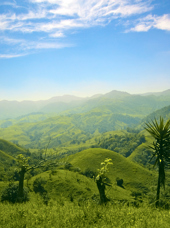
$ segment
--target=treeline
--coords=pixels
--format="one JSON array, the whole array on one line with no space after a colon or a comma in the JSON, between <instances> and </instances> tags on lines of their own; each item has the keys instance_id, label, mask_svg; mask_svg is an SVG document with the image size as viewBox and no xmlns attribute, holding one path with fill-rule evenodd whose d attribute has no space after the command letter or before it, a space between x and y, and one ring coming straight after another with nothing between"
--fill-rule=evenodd
<instances>
[{"instance_id":1,"label":"treeline","mask_svg":"<svg viewBox=\"0 0 170 228\"><path fill-rule=\"evenodd\" d=\"M96 140L97 143L92 147L100 147L100 148L112 150L126 157L130 156L131 153L140 145L146 141L145 138L145 136L138 133L128 133L120 135L114 134L115 135L110 134L109 137L105 138L97 139Z\"/></svg>"}]
</instances>

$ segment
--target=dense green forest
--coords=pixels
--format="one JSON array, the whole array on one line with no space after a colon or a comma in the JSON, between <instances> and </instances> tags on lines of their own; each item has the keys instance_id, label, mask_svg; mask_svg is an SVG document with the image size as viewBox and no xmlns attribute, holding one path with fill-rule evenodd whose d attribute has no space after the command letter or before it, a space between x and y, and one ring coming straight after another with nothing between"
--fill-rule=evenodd
<instances>
[{"instance_id":1,"label":"dense green forest","mask_svg":"<svg viewBox=\"0 0 170 228\"><path fill-rule=\"evenodd\" d=\"M146 123L154 123L161 127L160 115L163 119L164 123L168 123L170 116L170 104L170 94L142 96L112 91L113 92L89 99L80 100L74 97L64 105L53 100L32 106L31 111L35 111L34 106L39 107L36 112L19 116L7 119L1 117L0 124L0 193L1 197L0 208L0 221L1 227L126 227L168 227L169 221L170 191L170 174L168 164L162 171L166 178L162 183L166 189L160 191L159 208L155 206L160 161L157 160L158 154L153 158L154 153L157 149L158 140L146 130ZM168 147L169 134L165 141L166 151ZM102 203L102 194L105 194L106 203ZM111 161L109 165L107 168L107 161ZM168 151L165 157L169 157Z\"/></svg>"}]
</instances>

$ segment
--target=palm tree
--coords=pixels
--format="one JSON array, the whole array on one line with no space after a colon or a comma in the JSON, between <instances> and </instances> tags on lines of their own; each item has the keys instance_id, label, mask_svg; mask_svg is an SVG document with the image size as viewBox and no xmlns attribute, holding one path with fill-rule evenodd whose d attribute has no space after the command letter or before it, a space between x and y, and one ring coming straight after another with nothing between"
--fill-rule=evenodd
<instances>
[{"instance_id":1,"label":"palm tree","mask_svg":"<svg viewBox=\"0 0 170 228\"><path fill-rule=\"evenodd\" d=\"M154 166L157 165L158 165L158 181L157 188L156 203L156 207L158 207L159 206L160 190L162 184L165 190L165 169L166 165L168 165L170 161L170 120L168 120L164 125L164 120L161 116L159 124L156 119L155 119L148 123L145 123L145 130L149 132L153 137L155 140L152 146L148 146L153 150L153 154L150 160L151 161L154 157L156 158L155 161Z\"/></svg>"}]
</instances>

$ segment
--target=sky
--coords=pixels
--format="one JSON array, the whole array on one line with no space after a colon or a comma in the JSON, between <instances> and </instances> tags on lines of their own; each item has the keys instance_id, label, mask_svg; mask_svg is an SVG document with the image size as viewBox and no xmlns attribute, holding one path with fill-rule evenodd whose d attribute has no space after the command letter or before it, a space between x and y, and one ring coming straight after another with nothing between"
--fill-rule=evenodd
<instances>
[{"instance_id":1,"label":"sky","mask_svg":"<svg viewBox=\"0 0 170 228\"><path fill-rule=\"evenodd\" d=\"M67 94L84 97L93 95L98 93L103 94L113 90L125 91L134 94L150 92L158 92L170 89L170 0L53 0L0 0L0 100L35 100L48 99L52 97Z\"/></svg>"}]
</instances>

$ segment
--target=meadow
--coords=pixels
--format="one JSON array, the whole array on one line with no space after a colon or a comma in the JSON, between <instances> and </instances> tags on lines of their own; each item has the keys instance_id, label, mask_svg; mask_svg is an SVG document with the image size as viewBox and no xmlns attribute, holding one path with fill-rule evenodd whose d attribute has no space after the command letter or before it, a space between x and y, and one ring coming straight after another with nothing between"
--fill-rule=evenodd
<instances>
[{"instance_id":1,"label":"meadow","mask_svg":"<svg viewBox=\"0 0 170 228\"><path fill-rule=\"evenodd\" d=\"M163 209L157 209L147 204L144 204L137 208L133 206L114 202L110 202L105 206L99 205L94 202L88 201L80 205L78 203L65 201L61 199L60 201L51 201L45 206L38 194L34 200L23 204L14 204L14 205L7 203L0 204L0 228L30 228L34 227L39 228L49 228L47 227L56 228L76 228L80 227L91 228L102 228L106 227L111 228L111 227L120 228L129 228L134 227L139 228L168 228L170 223L170 211Z\"/></svg>"}]
</instances>

